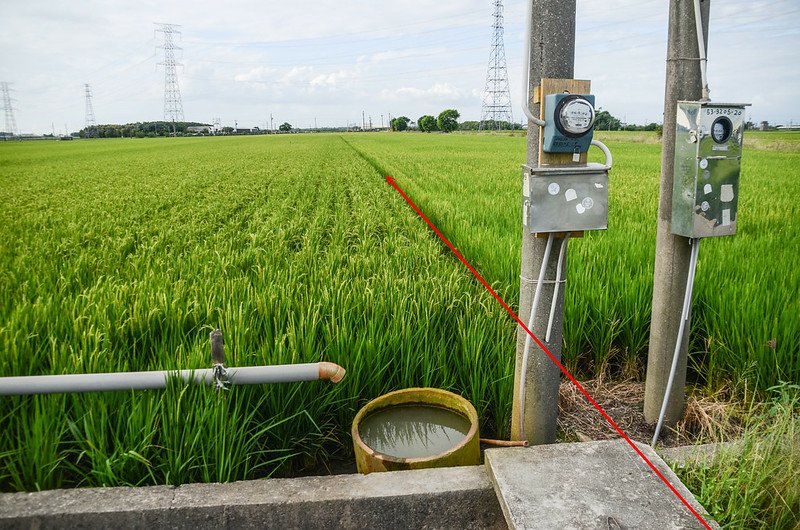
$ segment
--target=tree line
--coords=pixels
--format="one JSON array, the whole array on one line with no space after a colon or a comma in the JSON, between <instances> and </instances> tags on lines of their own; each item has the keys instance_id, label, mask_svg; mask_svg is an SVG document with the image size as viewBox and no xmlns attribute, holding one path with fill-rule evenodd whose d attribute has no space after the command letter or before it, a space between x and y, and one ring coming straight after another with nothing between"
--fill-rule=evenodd
<instances>
[{"instance_id":1,"label":"tree line","mask_svg":"<svg viewBox=\"0 0 800 530\"><path fill-rule=\"evenodd\" d=\"M195 122L180 122L150 121L124 124L103 124L82 129L79 133L80 138L92 138L149 137L198 134L197 128L201 128L201 134L213 134L211 125ZM457 122L461 114L455 109L445 109L436 116L426 114L418 118L415 122L406 116L401 116L391 119L389 124L392 131L417 130L423 132L451 132L457 130L473 131L482 130L522 130L522 124L504 121L498 122L491 120ZM604 109L596 113L595 130L628 130L661 131L661 124L652 123L645 125L627 125ZM294 128L286 121L277 128L279 132L293 132ZM224 127L215 134L232 134L236 132L232 127ZM269 132L255 128L246 130L252 135ZM196 130L189 130L190 126Z\"/></svg>"},{"instance_id":2,"label":"tree line","mask_svg":"<svg viewBox=\"0 0 800 530\"><path fill-rule=\"evenodd\" d=\"M154 121L150 122L140 122L124 124L103 124L87 127L79 131L80 138L106 138L139 137L137 138L164 136L182 135L193 134L187 129L190 127L204 127L210 129L210 125L197 122L177 122Z\"/></svg>"},{"instance_id":3,"label":"tree line","mask_svg":"<svg viewBox=\"0 0 800 530\"><path fill-rule=\"evenodd\" d=\"M461 114L455 109L445 109L436 117L429 115L424 115L418 118L416 122L416 128L423 132L431 132L435 131L450 132L457 130L459 127L458 119ZM409 117L403 116L391 119L390 126L392 131L403 131L407 130L412 122Z\"/></svg>"}]
</instances>

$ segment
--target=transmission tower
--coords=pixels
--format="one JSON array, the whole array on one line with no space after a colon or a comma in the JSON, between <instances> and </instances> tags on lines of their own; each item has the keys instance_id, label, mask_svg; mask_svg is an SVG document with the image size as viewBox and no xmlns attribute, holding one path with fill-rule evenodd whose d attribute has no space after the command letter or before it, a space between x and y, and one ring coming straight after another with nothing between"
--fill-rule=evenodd
<instances>
[{"instance_id":1,"label":"transmission tower","mask_svg":"<svg viewBox=\"0 0 800 530\"><path fill-rule=\"evenodd\" d=\"M184 121L184 115L177 75L177 66L183 66L175 60L175 50L180 50L182 49L174 44L174 35L180 35L180 31L177 31L178 25L170 24L156 23L159 28L155 31L163 33L163 43L158 47L164 50L164 61L157 64L164 66L165 72L164 107L164 120L173 122L173 133L175 128L174 123Z\"/></svg>"},{"instance_id":2,"label":"transmission tower","mask_svg":"<svg viewBox=\"0 0 800 530\"><path fill-rule=\"evenodd\" d=\"M97 125L93 109L91 89L89 84L85 84L85 129L88 133L90 128L95 128Z\"/></svg>"},{"instance_id":3,"label":"transmission tower","mask_svg":"<svg viewBox=\"0 0 800 530\"><path fill-rule=\"evenodd\" d=\"M502 0L493 0L494 11L493 16L493 35L490 50L486 84L483 94L481 118L479 129L493 128L499 129L504 121L510 126L513 122L506 58L504 49L503 10Z\"/></svg>"},{"instance_id":4,"label":"transmission tower","mask_svg":"<svg viewBox=\"0 0 800 530\"><path fill-rule=\"evenodd\" d=\"M16 135L18 132L13 112L12 99L10 96L10 92L9 83L3 81L0 85L0 90L2 90L2 94L5 113L5 129L4 131L5 135Z\"/></svg>"}]
</instances>

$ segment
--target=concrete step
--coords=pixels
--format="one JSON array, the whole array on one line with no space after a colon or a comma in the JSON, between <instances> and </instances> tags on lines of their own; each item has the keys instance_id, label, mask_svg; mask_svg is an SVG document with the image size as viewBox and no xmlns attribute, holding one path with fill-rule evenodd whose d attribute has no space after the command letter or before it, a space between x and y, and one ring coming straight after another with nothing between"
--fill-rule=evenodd
<instances>
[{"instance_id":1,"label":"concrete step","mask_svg":"<svg viewBox=\"0 0 800 530\"><path fill-rule=\"evenodd\" d=\"M617 440L513 448L489 449L485 451L485 463L510 529L649 529L658 530L703 528L702 524L625 441ZM648 445L636 444L639 448L692 506L699 513L706 516L706 522L713 528L720 527L707 516L706 511L659 456Z\"/></svg>"}]
</instances>

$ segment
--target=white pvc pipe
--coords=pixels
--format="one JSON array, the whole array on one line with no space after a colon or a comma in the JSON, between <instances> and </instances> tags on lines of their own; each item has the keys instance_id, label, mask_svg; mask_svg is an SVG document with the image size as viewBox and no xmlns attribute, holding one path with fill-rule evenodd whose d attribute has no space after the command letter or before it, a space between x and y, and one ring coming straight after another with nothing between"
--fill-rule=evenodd
<instances>
[{"instance_id":1,"label":"white pvc pipe","mask_svg":"<svg viewBox=\"0 0 800 530\"><path fill-rule=\"evenodd\" d=\"M186 382L192 382L210 385L215 383L215 367L210 369L83 374L5 377L0 378L0 395L19 395L116 391L155 389L165 389L170 378L179 378ZM225 381L234 384L244 385L309 381L324 379L328 379L335 383L341 380L344 375L344 369L332 362L230 368L225 369Z\"/></svg>"},{"instance_id":2,"label":"white pvc pipe","mask_svg":"<svg viewBox=\"0 0 800 530\"><path fill-rule=\"evenodd\" d=\"M526 22L524 38L523 65L522 66L522 109L527 118L536 125L540 127L544 127L546 122L534 116L529 107L530 101L530 81L529 77L530 73L530 43L532 35L533 0L527 0L527 7Z\"/></svg>"},{"instance_id":3,"label":"white pvc pipe","mask_svg":"<svg viewBox=\"0 0 800 530\"><path fill-rule=\"evenodd\" d=\"M520 376L519 403L519 423L520 439L525 440L524 421L525 399L525 385L529 354L531 346L531 337L530 333L526 333L526 338L523 353ZM541 265L527 326L532 333L535 318L538 307L541 290L552 246L553 238L553 234L549 233Z\"/></svg>"},{"instance_id":4,"label":"white pvc pipe","mask_svg":"<svg viewBox=\"0 0 800 530\"><path fill-rule=\"evenodd\" d=\"M605 165L607 169L611 169L613 162L612 154L607 146L598 140L591 140L591 145L597 147L604 153L605 159Z\"/></svg>"},{"instance_id":5,"label":"white pvc pipe","mask_svg":"<svg viewBox=\"0 0 800 530\"><path fill-rule=\"evenodd\" d=\"M705 49L705 45L702 16L700 4L700 0L694 0L694 9L696 30L697 34L698 50L700 62L702 91L702 100L708 101L710 92L707 77L707 59Z\"/></svg>"},{"instance_id":6,"label":"white pvc pipe","mask_svg":"<svg viewBox=\"0 0 800 530\"><path fill-rule=\"evenodd\" d=\"M568 237L569 239L569 233L565 233L562 242L559 253L555 283L547 329L545 337L545 342L549 343L556 310L557 303L561 279L561 273L565 256Z\"/></svg>"},{"instance_id":7,"label":"white pvc pipe","mask_svg":"<svg viewBox=\"0 0 800 530\"><path fill-rule=\"evenodd\" d=\"M686 325L689 316L696 266L699 250L700 238L692 238L690 241L692 245L690 257L690 262L687 283L681 317L673 358L666 388L655 432L651 442L651 446L655 447L662 428L675 375L677 367L682 343Z\"/></svg>"}]
</instances>

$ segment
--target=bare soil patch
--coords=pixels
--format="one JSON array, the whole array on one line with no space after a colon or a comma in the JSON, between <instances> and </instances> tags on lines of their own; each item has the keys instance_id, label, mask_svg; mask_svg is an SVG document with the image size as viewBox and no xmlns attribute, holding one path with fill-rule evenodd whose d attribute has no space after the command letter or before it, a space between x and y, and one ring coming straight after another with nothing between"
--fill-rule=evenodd
<instances>
[{"instance_id":1,"label":"bare soil patch","mask_svg":"<svg viewBox=\"0 0 800 530\"><path fill-rule=\"evenodd\" d=\"M724 396L698 397L689 395L684 416L675 429L663 427L658 444L667 447L724 441L738 437L742 429L735 404L724 400ZM632 440L649 444L656 427L646 421L643 414L644 392L644 383L632 380L614 381L601 377L580 383L591 396ZM581 441L614 439L620 436L610 424L570 381L562 381L560 388L558 425L562 441Z\"/></svg>"}]
</instances>

